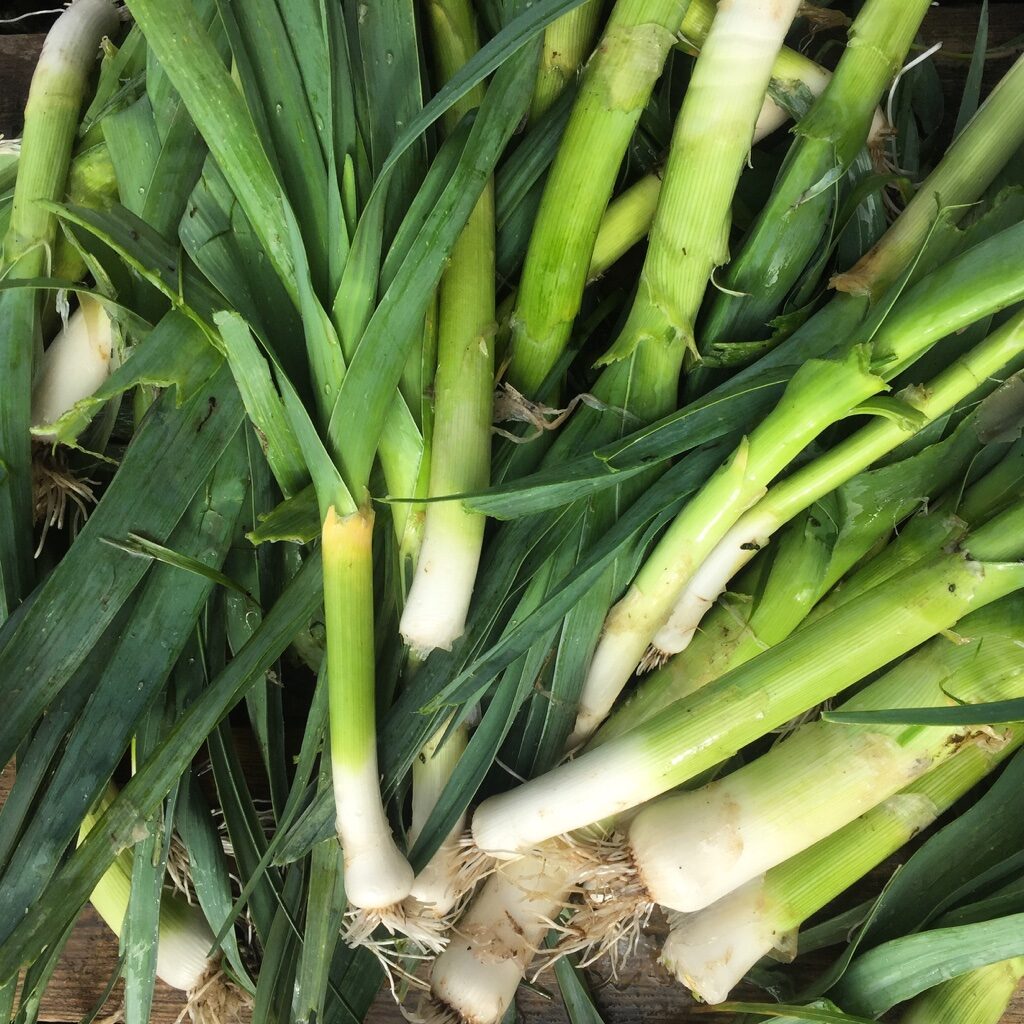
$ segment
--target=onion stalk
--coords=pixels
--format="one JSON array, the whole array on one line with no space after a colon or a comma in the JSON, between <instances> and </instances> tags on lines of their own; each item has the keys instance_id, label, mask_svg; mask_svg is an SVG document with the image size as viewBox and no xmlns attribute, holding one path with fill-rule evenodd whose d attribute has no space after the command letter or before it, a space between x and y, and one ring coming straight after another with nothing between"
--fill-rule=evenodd
<instances>
[{"instance_id":1,"label":"onion stalk","mask_svg":"<svg viewBox=\"0 0 1024 1024\"><path fill-rule=\"evenodd\" d=\"M546 183L527 252L513 315L508 382L529 399L543 398L539 390L567 344L580 303L600 222L612 193L623 156L669 52L686 7L686 0L617 0L594 56L584 69L575 103Z\"/></svg>"},{"instance_id":2,"label":"onion stalk","mask_svg":"<svg viewBox=\"0 0 1024 1024\"><path fill-rule=\"evenodd\" d=\"M921 418L878 419L781 483L739 520L689 582L664 626L655 635L651 645L659 660L684 649L694 635L704 615L740 569L755 555L785 523L845 481L891 451L927 424L943 416L978 389L979 383L991 378L1024 354L1024 315L1017 315L927 385L907 389L901 397Z\"/></svg>"},{"instance_id":3,"label":"onion stalk","mask_svg":"<svg viewBox=\"0 0 1024 1024\"><path fill-rule=\"evenodd\" d=\"M695 790L663 798L640 810L628 825L623 871L588 890L584 909L573 918L571 945L607 947L634 921L645 919L656 904L677 912L698 912L841 828L902 789L969 743L1002 746L1003 738L992 729L971 727L848 725L819 721L799 726L793 734L765 754L722 779ZM1024 674L1020 657L1022 600L1015 594L966 617L957 627L961 644L939 636L844 704L843 711L872 711L895 707L928 707L1013 699L1022 693Z\"/></svg>"},{"instance_id":4,"label":"onion stalk","mask_svg":"<svg viewBox=\"0 0 1024 1024\"><path fill-rule=\"evenodd\" d=\"M536 120L547 111L577 73L589 54L601 21L602 10L600 0L586 0L580 5L563 15L545 29L542 52L530 114L531 119Z\"/></svg>"},{"instance_id":5,"label":"onion stalk","mask_svg":"<svg viewBox=\"0 0 1024 1024\"><path fill-rule=\"evenodd\" d=\"M796 372L778 406L742 441L731 458L677 516L646 561L623 598L610 612L582 694L574 737L579 743L589 738L638 666L652 667L685 647L702 616L738 568L767 542L767 537L794 515L893 448L915 431L909 426L882 420L779 485L768 499L761 500L769 484L816 435L884 387L883 379L890 379L942 337L1021 297L1024 287L1006 258L1024 231L1017 225L972 248L920 282L897 304L870 340L872 374L863 351L855 345L844 361L808 361ZM985 372L987 377L1020 350L1022 321L1015 320L991 339L999 362ZM976 385L972 366L951 370L953 380L937 406L942 412ZM786 512L775 512L772 503L786 504ZM750 528L760 515L761 533Z\"/></svg>"},{"instance_id":6,"label":"onion stalk","mask_svg":"<svg viewBox=\"0 0 1024 1024\"><path fill-rule=\"evenodd\" d=\"M900 68L930 3L924 0L894 5L884 0L868 0L851 26L848 42L830 83L807 115L796 126L796 139L770 196L724 276L724 288L710 310L702 337L703 346L758 337L805 267L826 227L835 191L827 185L834 168L845 170L866 141L879 99Z\"/></svg>"},{"instance_id":7,"label":"onion stalk","mask_svg":"<svg viewBox=\"0 0 1024 1024\"><path fill-rule=\"evenodd\" d=\"M437 367L433 388L434 409L428 496L432 497L469 492L485 487L489 480L495 332L494 207L493 183L487 184L451 254L451 261L440 283ZM448 649L463 632L479 562L486 519L452 500L426 504L424 534L411 587L401 618L400 632L417 656L423 657L436 648ZM428 6L434 26L435 48L442 78L451 78L479 47L471 6L464 0L435 0ZM447 121L450 129L482 100L483 89L479 86L450 110Z\"/></svg>"},{"instance_id":8,"label":"onion stalk","mask_svg":"<svg viewBox=\"0 0 1024 1024\"><path fill-rule=\"evenodd\" d=\"M788 960L797 955L796 933L806 920L910 840L1008 758L1024 742L1024 732L1015 726L1008 728L1008 741L996 748L972 744L866 814L703 911L692 915L674 915L661 957L663 963L700 998L709 1003L721 1002L754 964L767 954Z\"/></svg>"},{"instance_id":9,"label":"onion stalk","mask_svg":"<svg viewBox=\"0 0 1024 1024\"><path fill-rule=\"evenodd\" d=\"M156 965L156 976L171 987L186 994L191 1019L199 1022L231 1019L241 1007L251 1006L251 998L226 976L221 965L221 956L215 949L215 937L199 906L189 902L176 891L165 888L160 896ZM129 848L120 851L91 893L90 902L109 928L120 938L129 904L134 856ZM79 832L78 843L82 843L117 794L111 785L94 809L86 814Z\"/></svg>"},{"instance_id":10,"label":"onion stalk","mask_svg":"<svg viewBox=\"0 0 1024 1024\"><path fill-rule=\"evenodd\" d=\"M1024 506L1016 506L991 520L970 537L970 556L958 551L938 553L883 589L878 587L686 698L676 702L629 733L584 754L544 776L484 801L473 816L472 831L478 848L497 857L509 857L556 836L582 828L636 807L709 769L750 742L816 706L935 635L952 627L962 616L1024 586L1024 565L1017 563L1022 548L1015 534L1024 522Z\"/></svg>"},{"instance_id":11,"label":"onion stalk","mask_svg":"<svg viewBox=\"0 0 1024 1024\"><path fill-rule=\"evenodd\" d=\"M332 769L337 815L337 829L344 853L346 894L351 905L366 913L355 915L350 941L364 941L381 924L391 924L394 916L404 925L401 903L410 894L414 873L395 843L379 790L375 724L375 665L372 545L373 512L365 507L340 516L333 505L328 508L321 531Z\"/></svg>"}]
</instances>

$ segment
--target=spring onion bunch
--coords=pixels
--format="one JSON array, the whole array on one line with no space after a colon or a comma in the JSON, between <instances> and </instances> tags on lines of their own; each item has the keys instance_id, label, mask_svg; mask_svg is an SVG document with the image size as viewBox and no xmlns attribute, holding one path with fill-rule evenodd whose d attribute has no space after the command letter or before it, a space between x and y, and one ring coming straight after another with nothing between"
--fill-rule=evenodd
<instances>
[{"instance_id":1,"label":"spring onion bunch","mask_svg":"<svg viewBox=\"0 0 1024 1024\"><path fill-rule=\"evenodd\" d=\"M128 1024L150 1019L158 976L187 991L194 1017L223 1020L251 997L257 1021L361 1021L383 984L421 1021L498 1024L524 981L551 968L576 1021L591 1013L568 953L619 965L658 906L670 916L662 962L701 999L720 1003L745 976L781 991L774 957L843 937L848 915L809 930L805 922L998 771L987 794L928 842L893 882L834 973L806 997L868 1018L915 997L905 1019L993 1018L1019 975L1019 827L1008 813L978 842L978 820L1019 778L1024 507L1023 59L986 95L981 32L955 125L937 125L932 70L912 54L929 4L841 1L826 13L793 0L232 0L75 1L53 25L32 84L22 140L0 148L0 620L0 754L17 772L0 814L0 1018L33 1021L74 917L90 898L120 938ZM38 486L45 475L90 506L73 530L45 533L63 498ZM189 900L164 884L176 843L188 854Z\"/></svg>"}]
</instances>

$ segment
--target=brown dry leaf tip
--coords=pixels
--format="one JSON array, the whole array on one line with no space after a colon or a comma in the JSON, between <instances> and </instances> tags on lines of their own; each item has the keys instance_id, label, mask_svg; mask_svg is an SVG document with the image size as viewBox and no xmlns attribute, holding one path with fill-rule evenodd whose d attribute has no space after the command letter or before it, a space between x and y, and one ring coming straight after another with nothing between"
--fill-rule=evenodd
<instances>
[{"instance_id":1,"label":"brown dry leaf tip","mask_svg":"<svg viewBox=\"0 0 1024 1024\"><path fill-rule=\"evenodd\" d=\"M509 383L503 382L498 385L494 398L493 423L512 422L524 423L535 428L531 434L520 436L496 426L491 427L494 432L516 443L525 443L535 440L545 432L558 429L581 402L595 408L604 408L603 404L588 393L578 394L562 409L531 401Z\"/></svg>"},{"instance_id":2,"label":"brown dry leaf tip","mask_svg":"<svg viewBox=\"0 0 1024 1024\"><path fill-rule=\"evenodd\" d=\"M187 1004L174 1023L179 1024L186 1016L195 1024L239 1024L249 1018L254 1004L252 996L227 976L219 962L211 962L198 984L187 995Z\"/></svg>"},{"instance_id":3,"label":"brown dry leaf tip","mask_svg":"<svg viewBox=\"0 0 1024 1024\"><path fill-rule=\"evenodd\" d=\"M49 444L34 443L32 462L33 490L33 515L35 523L42 526L40 538L33 557L39 557L50 529L63 530L66 523L73 540L88 516L89 507L97 502L93 488L97 482L87 478L79 478L68 468L65 450L61 448L51 448Z\"/></svg>"},{"instance_id":4,"label":"brown dry leaf tip","mask_svg":"<svg viewBox=\"0 0 1024 1024\"><path fill-rule=\"evenodd\" d=\"M809 24L812 35L825 30L849 27L852 23L852 19L841 11L824 7L811 3L801 3L797 13L797 17L806 20Z\"/></svg>"}]
</instances>

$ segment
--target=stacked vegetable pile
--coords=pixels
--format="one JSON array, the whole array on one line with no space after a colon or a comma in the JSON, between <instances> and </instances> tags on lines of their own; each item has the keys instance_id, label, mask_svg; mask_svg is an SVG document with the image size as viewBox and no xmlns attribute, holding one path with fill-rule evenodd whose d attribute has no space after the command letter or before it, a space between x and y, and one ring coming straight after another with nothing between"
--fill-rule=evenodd
<instances>
[{"instance_id":1,"label":"stacked vegetable pile","mask_svg":"<svg viewBox=\"0 0 1024 1024\"><path fill-rule=\"evenodd\" d=\"M155 976L187 991L194 1019L359 1021L385 978L416 1020L498 1024L523 980L557 978L574 1022L596 1019L577 965L622 962L655 912L668 917L662 963L702 1000L720 1004L745 977L779 1000L734 1010L795 1020L866 1021L917 995L902 1021L997 1022L1024 970L1024 871L1020 855L1024 668L1024 59L981 101L985 14L954 131L943 152L928 99L934 73L915 41L930 0L876 0L825 9L787 0L177 0L74 0L47 38L25 114L24 137L1 155L0 408L0 765L16 759L16 782L0 814L0 1016L30 1023L80 907L90 900L121 938L127 1024L149 1020ZM930 838L874 904L818 913L955 804L963 813ZM839 943L846 949L814 983L765 961ZM260 808L235 746L243 722L255 737L270 803Z\"/></svg>"}]
</instances>

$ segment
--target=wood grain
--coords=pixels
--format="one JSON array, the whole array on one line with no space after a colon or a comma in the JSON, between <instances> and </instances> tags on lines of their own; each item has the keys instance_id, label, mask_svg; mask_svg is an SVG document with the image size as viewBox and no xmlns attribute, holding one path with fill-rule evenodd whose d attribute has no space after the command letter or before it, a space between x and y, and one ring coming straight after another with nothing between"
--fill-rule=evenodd
<instances>
[{"instance_id":1,"label":"wood grain","mask_svg":"<svg viewBox=\"0 0 1024 1024\"><path fill-rule=\"evenodd\" d=\"M646 936L627 973L614 984L592 972L590 976L597 1004L608 1024L687 1024L709 1018L691 1013L693 1002L657 963L658 936ZM100 998L117 963L117 939L89 907L80 916L42 1003L41 1021L73 1022L90 1012ZM945 49L936 58L946 89L947 104L955 112L967 63L951 54L971 53L977 21L978 5L958 4L935 7L930 11L921 36L927 44L942 41ZM27 93L29 78L44 37L39 34L0 36L0 134L11 136L20 132L21 112ZM522 1024L563 1024L568 1018L551 983L543 980L535 988L522 987L516 1002ZM998 47L1024 33L1024 4L1017 0L999 0L991 5L990 46ZM184 1008L183 996L159 982L151 1019L154 1024L174 1024ZM368 1016L372 1024L399 1024L404 1020L389 997L381 995ZM989 86L1010 66L1012 54L988 62L985 78ZM1024 1024L1024 996L1020 992L1004 1019L1004 1024ZM9 767L0 774L0 805L10 788L14 771ZM119 986L103 1012L114 1013L121 1001ZM29 9L15 2L13 10ZM0 13L9 13L0 4Z\"/></svg>"}]
</instances>

